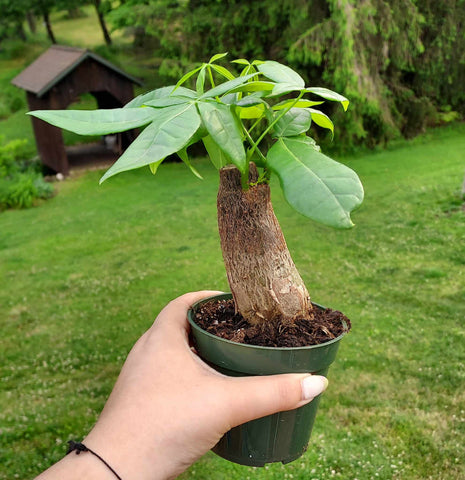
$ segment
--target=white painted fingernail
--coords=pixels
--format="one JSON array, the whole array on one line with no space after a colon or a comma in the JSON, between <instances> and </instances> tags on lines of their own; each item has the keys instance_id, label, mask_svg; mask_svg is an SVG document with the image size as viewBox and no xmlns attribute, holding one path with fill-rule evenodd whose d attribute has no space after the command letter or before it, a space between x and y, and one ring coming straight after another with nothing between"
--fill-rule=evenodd
<instances>
[{"instance_id":1,"label":"white painted fingernail","mask_svg":"<svg viewBox=\"0 0 465 480\"><path fill-rule=\"evenodd\" d=\"M328 381L326 377L317 375L311 375L306 377L301 381L302 391L302 395L304 400L310 400L320 394L326 389L328 385Z\"/></svg>"}]
</instances>

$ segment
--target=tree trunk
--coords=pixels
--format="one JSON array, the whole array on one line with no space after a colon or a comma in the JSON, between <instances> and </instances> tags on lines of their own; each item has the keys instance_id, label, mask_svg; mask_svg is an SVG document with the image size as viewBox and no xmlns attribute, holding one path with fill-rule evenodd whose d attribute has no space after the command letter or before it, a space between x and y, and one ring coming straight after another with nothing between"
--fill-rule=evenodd
<instances>
[{"instance_id":1,"label":"tree trunk","mask_svg":"<svg viewBox=\"0 0 465 480\"><path fill-rule=\"evenodd\" d=\"M111 45L112 41L110 36L105 22L103 13L101 11L101 0L94 0L94 3L96 10L98 18L103 34L105 42L107 45Z\"/></svg>"},{"instance_id":2,"label":"tree trunk","mask_svg":"<svg viewBox=\"0 0 465 480\"><path fill-rule=\"evenodd\" d=\"M49 17L49 12L44 12L43 14L43 18L46 28L48 36L50 40L53 44L56 44L57 43L52 29Z\"/></svg>"},{"instance_id":3,"label":"tree trunk","mask_svg":"<svg viewBox=\"0 0 465 480\"><path fill-rule=\"evenodd\" d=\"M15 28L16 32L16 36L22 40L23 41L27 41L27 37L25 31L23 27L23 22L21 21L17 23Z\"/></svg>"},{"instance_id":4,"label":"tree trunk","mask_svg":"<svg viewBox=\"0 0 465 480\"><path fill-rule=\"evenodd\" d=\"M27 12L26 13L26 18L28 25L28 27L31 33L34 34L36 33L36 22L35 17L33 12L29 11Z\"/></svg>"},{"instance_id":5,"label":"tree trunk","mask_svg":"<svg viewBox=\"0 0 465 480\"><path fill-rule=\"evenodd\" d=\"M252 324L270 322L293 323L296 318L312 318L312 307L308 292L293 262L277 219L271 205L269 185L263 184L252 186L245 192L241 187L241 175L237 168L229 166L220 169L220 184L217 202L219 231L223 256L230 286L235 302L237 311ZM250 174L250 182L257 181L258 175L255 165L251 163Z\"/></svg>"}]
</instances>

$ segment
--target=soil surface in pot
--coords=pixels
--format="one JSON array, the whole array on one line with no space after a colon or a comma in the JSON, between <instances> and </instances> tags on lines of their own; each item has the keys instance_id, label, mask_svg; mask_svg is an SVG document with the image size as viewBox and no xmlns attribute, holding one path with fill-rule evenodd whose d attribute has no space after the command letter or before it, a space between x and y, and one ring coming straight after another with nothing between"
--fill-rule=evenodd
<instances>
[{"instance_id":1,"label":"soil surface in pot","mask_svg":"<svg viewBox=\"0 0 465 480\"><path fill-rule=\"evenodd\" d=\"M195 323L208 332L219 337L236 342L259 346L276 347L300 347L321 344L336 338L344 332L350 330L351 324L349 319L341 312L329 309L324 310L317 307L313 309L315 319L298 319L294 325L286 325L279 322L271 325L253 326L240 315L235 312L234 300L212 300L200 306L195 316Z\"/></svg>"}]
</instances>

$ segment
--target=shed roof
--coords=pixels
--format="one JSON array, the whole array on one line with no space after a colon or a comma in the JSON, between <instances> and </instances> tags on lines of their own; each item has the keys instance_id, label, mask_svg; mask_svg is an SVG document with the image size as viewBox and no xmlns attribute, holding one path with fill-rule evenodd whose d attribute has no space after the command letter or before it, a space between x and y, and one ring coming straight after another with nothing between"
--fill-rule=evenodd
<instances>
[{"instance_id":1,"label":"shed roof","mask_svg":"<svg viewBox=\"0 0 465 480\"><path fill-rule=\"evenodd\" d=\"M86 59L90 58L101 64L132 82L141 85L140 81L126 73L114 65L103 58L85 49L59 45L53 45L30 65L12 80L12 84L25 90L34 93L39 97L42 96Z\"/></svg>"}]
</instances>

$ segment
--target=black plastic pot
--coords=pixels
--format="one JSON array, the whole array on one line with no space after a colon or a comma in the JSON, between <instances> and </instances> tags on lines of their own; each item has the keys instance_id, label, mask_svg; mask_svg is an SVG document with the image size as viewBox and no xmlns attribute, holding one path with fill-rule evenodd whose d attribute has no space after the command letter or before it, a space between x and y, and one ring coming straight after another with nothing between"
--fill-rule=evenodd
<instances>
[{"instance_id":1,"label":"black plastic pot","mask_svg":"<svg viewBox=\"0 0 465 480\"><path fill-rule=\"evenodd\" d=\"M345 334L323 344L305 347L287 348L264 347L242 344L223 339L206 332L194 322L195 314L200 305L212 299L222 300L232 298L232 294L223 294L202 300L193 306L188 315L196 348L201 358L221 373L232 376L267 375L286 373L312 373L320 375L326 375L331 364L335 359L340 340ZM251 466L263 466L267 463L277 462L288 463L298 458L306 451L318 406L320 397L316 397L311 403L294 410L271 415L243 424L228 431L213 449L216 454L235 463ZM324 308L316 304L316 308Z\"/></svg>"}]
</instances>

